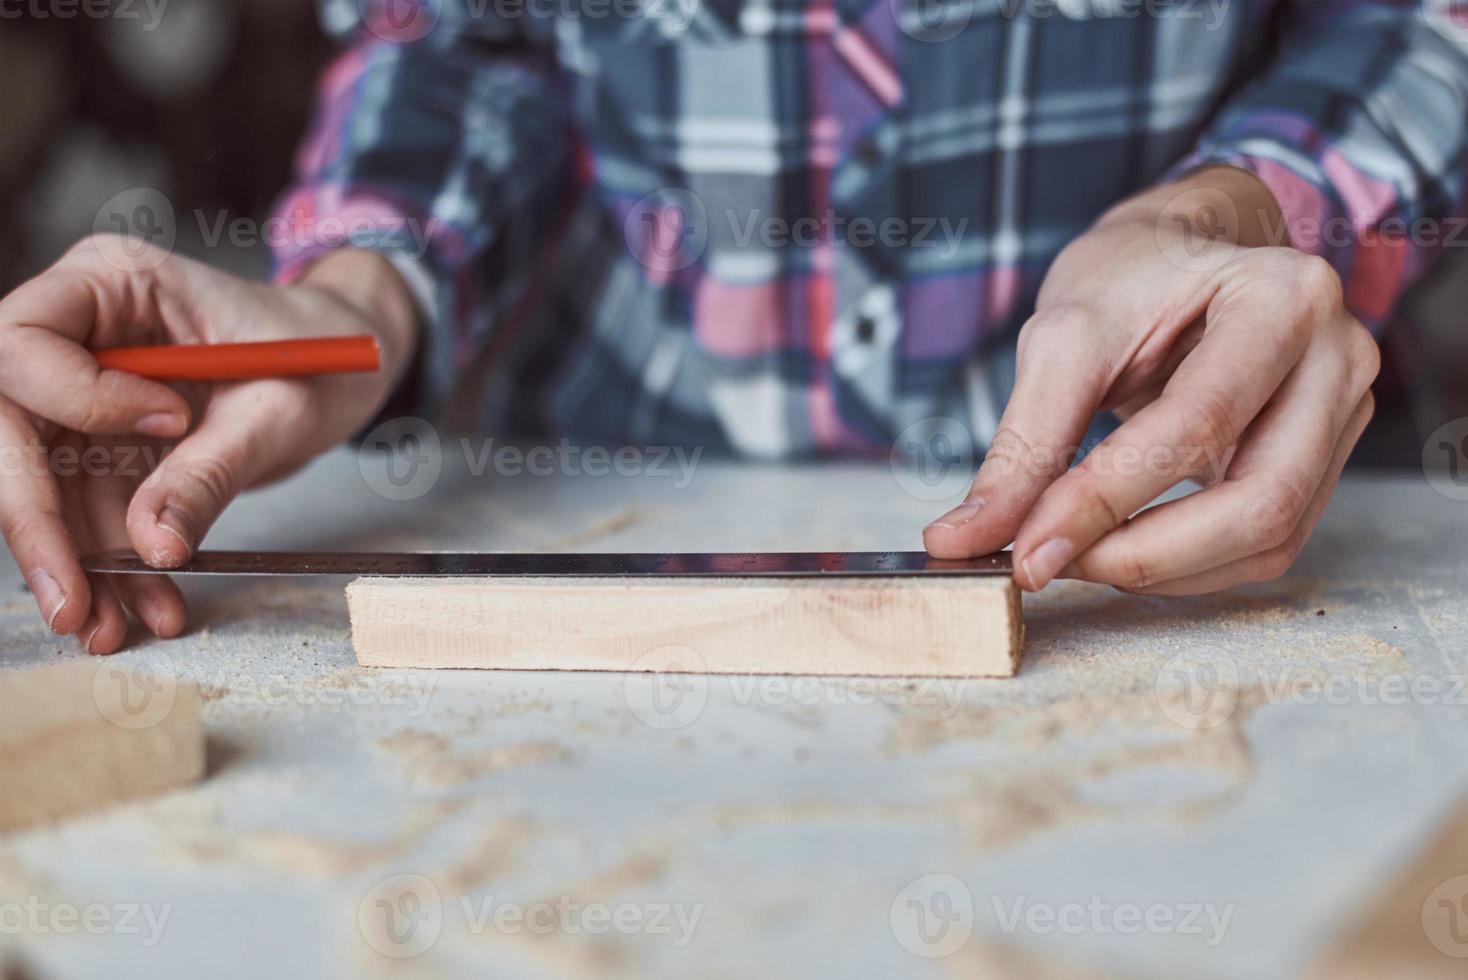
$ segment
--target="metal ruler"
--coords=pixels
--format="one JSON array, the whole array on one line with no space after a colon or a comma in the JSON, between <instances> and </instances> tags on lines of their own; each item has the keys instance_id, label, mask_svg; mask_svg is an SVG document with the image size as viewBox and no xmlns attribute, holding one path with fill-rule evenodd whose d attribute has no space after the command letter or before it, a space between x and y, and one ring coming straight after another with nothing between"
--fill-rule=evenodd
<instances>
[{"instance_id":1,"label":"metal ruler","mask_svg":"<svg viewBox=\"0 0 1468 980\"><path fill-rule=\"evenodd\" d=\"M978 558L955 560L934 559L923 552L624 553L535 554L521 553L398 553L201 551L184 567L166 570L168 574L203 575L339 575L381 577L462 576L519 577L645 577L668 576L719 577L841 577L927 575L1011 575L1010 552L999 552ZM84 568L91 572L128 574L160 572L131 552L111 552L82 559Z\"/></svg>"}]
</instances>

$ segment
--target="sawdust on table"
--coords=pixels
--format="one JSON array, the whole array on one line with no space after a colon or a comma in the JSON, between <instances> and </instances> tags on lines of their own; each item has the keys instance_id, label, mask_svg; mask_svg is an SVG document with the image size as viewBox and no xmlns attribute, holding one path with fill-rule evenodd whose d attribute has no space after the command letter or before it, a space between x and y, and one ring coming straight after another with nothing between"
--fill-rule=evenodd
<instances>
[{"instance_id":1,"label":"sawdust on table","mask_svg":"<svg viewBox=\"0 0 1468 980\"><path fill-rule=\"evenodd\" d=\"M455 706L448 707L435 715L436 731L450 738L466 738L480 735L488 723L535 714L549 714L557 710L557 704L549 699L537 697L522 697L511 690L504 699L487 704L479 705L467 711Z\"/></svg>"},{"instance_id":2,"label":"sawdust on table","mask_svg":"<svg viewBox=\"0 0 1468 980\"><path fill-rule=\"evenodd\" d=\"M1033 702L1003 697L938 706L907 704L896 707L880 754L889 758L934 753L959 743L997 740L1022 749L1020 765L958 763L931 776L957 789L933 803L867 805L813 799L731 804L708 808L702 815L722 828L797 822L902 821L939 822L953 826L974 853L987 852L1069 824L1121 818L1191 822L1212 816L1236 800L1255 773L1255 762L1243 729L1254 712L1263 706L1317 691L1336 677L1365 686L1409 669L1401 649L1368 633L1352 633L1284 644L1264 643L1228 659L1238 676L1219 690L1223 713L1195 715L1184 691L1158 687L1159 672L1170 660L1154 648L1110 649L1103 658L1091 658L1088 693L1060 700ZM1123 806L1096 800L1091 790L1109 780L1160 769L1213 774L1203 789L1175 800ZM1299 587L1302 599L1292 611L1270 611L1276 599L1261 600L1254 613L1230 611L1222 618L1236 628L1316 616L1319 609L1333 607L1307 587ZM1107 600L1102 607L1122 611L1130 600ZM1227 600L1205 597L1201 606L1223 607Z\"/></svg>"},{"instance_id":3,"label":"sawdust on table","mask_svg":"<svg viewBox=\"0 0 1468 980\"><path fill-rule=\"evenodd\" d=\"M1115 975L1024 950L1015 946L987 940L973 939L966 943L954 954L939 961L945 974L959 980L973 980L977 978L1022 978L1026 980L1119 980Z\"/></svg>"},{"instance_id":4,"label":"sawdust on table","mask_svg":"<svg viewBox=\"0 0 1468 980\"><path fill-rule=\"evenodd\" d=\"M535 740L495 746L469 751L453 750L447 740L435 734L411 729L405 729L379 740L379 746L392 753L403 756L409 763L408 775L410 779L441 787L458 785L510 770L529 766L570 761L574 756L567 747L553 740Z\"/></svg>"},{"instance_id":5,"label":"sawdust on table","mask_svg":"<svg viewBox=\"0 0 1468 980\"><path fill-rule=\"evenodd\" d=\"M1177 597L1154 597L1120 594L1110 588L1072 580L1057 581L1043 595L1043 601L1032 600L1026 611L1031 622L1047 623L1053 620L1084 626L1086 631L1109 631L1122 624L1128 631L1141 630L1153 636L1201 627L1228 630L1249 630L1342 612L1347 606L1341 598L1324 594L1325 582L1307 577L1291 577L1270 582L1247 585L1223 592Z\"/></svg>"},{"instance_id":6,"label":"sawdust on table","mask_svg":"<svg viewBox=\"0 0 1468 980\"><path fill-rule=\"evenodd\" d=\"M433 833L462 811L470 802L459 798L423 802L413 807L399 830L379 840L353 840L307 832L243 828L227 825L216 809L181 811L159 818L168 831L158 851L161 860L184 865L211 864L234 864L323 877L334 877L386 865L403 858L428 835Z\"/></svg>"},{"instance_id":7,"label":"sawdust on table","mask_svg":"<svg viewBox=\"0 0 1468 980\"><path fill-rule=\"evenodd\" d=\"M1340 656L1372 656L1401 658L1405 661L1405 654L1400 648L1378 637L1365 633L1355 633L1344 636L1330 638L1321 642L1318 648L1320 652Z\"/></svg>"},{"instance_id":8,"label":"sawdust on table","mask_svg":"<svg viewBox=\"0 0 1468 980\"><path fill-rule=\"evenodd\" d=\"M436 734L414 729L403 729L378 740L378 745L392 754L402 756L413 761L445 755L451 750L446 739Z\"/></svg>"},{"instance_id":9,"label":"sawdust on table","mask_svg":"<svg viewBox=\"0 0 1468 980\"><path fill-rule=\"evenodd\" d=\"M642 976L644 972L634 968L640 957L640 944L649 941L648 937L621 933L614 929L598 933L585 930L564 931L559 928L541 932L527 930L506 933L488 929L474 937L513 954L537 962L550 976L598 978L612 976ZM613 905L621 896L645 887L661 879L667 870L666 857L644 853L633 853L610 868L564 883L530 900L525 907L552 906L563 903L582 908L592 904Z\"/></svg>"},{"instance_id":10,"label":"sawdust on table","mask_svg":"<svg viewBox=\"0 0 1468 980\"><path fill-rule=\"evenodd\" d=\"M913 803L867 805L823 800L801 800L717 805L701 812L702 817L724 830L740 827L814 822L937 823L953 827L972 856L1011 846L1027 838L1075 823L1115 818L1190 821L1212 815L1235 798L1252 773L1253 760L1236 718L1215 728L1193 732L1178 730L1166 741L1139 741L1075 760L1058 751L1055 758L1032 758L1020 772L983 768L954 769L938 777L951 789L946 795ZM1173 803L1122 807L1085 800L1079 791L1087 784L1139 768L1171 766L1192 770L1207 769L1218 773L1225 783L1221 789ZM1087 709L1038 718L1028 734L1062 728L1066 717L1084 718Z\"/></svg>"},{"instance_id":11,"label":"sawdust on table","mask_svg":"<svg viewBox=\"0 0 1468 980\"><path fill-rule=\"evenodd\" d=\"M484 821L471 845L451 862L428 872L427 876L448 894L464 895L522 866L524 856L533 842L544 830L536 821L515 817L489 819Z\"/></svg>"}]
</instances>

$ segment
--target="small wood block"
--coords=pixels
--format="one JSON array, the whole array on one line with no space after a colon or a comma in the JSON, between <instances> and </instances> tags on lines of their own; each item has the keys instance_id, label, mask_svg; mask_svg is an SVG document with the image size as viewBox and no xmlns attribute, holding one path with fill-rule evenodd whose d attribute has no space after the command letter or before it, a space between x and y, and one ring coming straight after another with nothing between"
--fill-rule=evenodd
<instances>
[{"instance_id":1,"label":"small wood block","mask_svg":"<svg viewBox=\"0 0 1468 980\"><path fill-rule=\"evenodd\" d=\"M363 666L618 671L659 670L696 673L913 676L1012 676L1018 667L1023 633L1019 592L1008 576L880 576L876 577L605 578L360 578L347 587L353 644Z\"/></svg>"},{"instance_id":2,"label":"small wood block","mask_svg":"<svg viewBox=\"0 0 1468 980\"><path fill-rule=\"evenodd\" d=\"M200 694L195 686L161 674L152 676L94 657L35 668L0 670L0 830L40 823L195 782L203 775L205 756Z\"/></svg>"}]
</instances>

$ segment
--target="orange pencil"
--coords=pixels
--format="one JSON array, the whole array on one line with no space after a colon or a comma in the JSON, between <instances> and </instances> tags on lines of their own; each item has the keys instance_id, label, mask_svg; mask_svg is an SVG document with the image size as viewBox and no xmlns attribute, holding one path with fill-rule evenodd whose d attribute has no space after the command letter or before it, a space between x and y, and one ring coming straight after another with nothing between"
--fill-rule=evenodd
<instances>
[{"instance_id":1,"label":"orange pencil","mask_svg":"<svg viewBox=\"0 0 1468 980\"><path fill-rule=\"evenodd\" d=\"M208 345L173 345L106 349L93 352L102 368L123 371L155 380L210 381L377 371L380 367L379 347L375 336L352 336Z\"/></svg>"}]
</instances>

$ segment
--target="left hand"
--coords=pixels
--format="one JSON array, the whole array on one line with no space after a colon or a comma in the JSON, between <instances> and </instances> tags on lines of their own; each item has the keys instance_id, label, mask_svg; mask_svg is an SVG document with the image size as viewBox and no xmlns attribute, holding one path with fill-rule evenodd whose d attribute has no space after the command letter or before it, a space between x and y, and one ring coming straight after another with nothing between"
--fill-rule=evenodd
<instances>
[{"instance_id":1,"label":"left hand","mask_svg":"<svg viewBox=\"0 0 1468 980\"><path fill-rule=\"evenodd\" d=\"M1379 369L1379 351L1367 329L1344 308L1339 278L1325 261L1268 240L1281 223L1273 196L1253 175L1231 168L1210 168L1120 204L1060 253L1042 285L1034 314L1019 334L1016 384L992 444L965 502L925 529L925 546L937 558L983 555L1014 541L1015 581L1036 591L1056 577L1077 577L1148 594L1193 594L1276 577L1288 569L1326 508L1344 465L1373 412L1370 386ZM1125 422L1074 468L1067 468L1093 416L1103 410L1114 410ZM1199 481L1204 490L1131 516L1185 478ZM1199 242L1198 224L1213 234Z\"/></svg>"}]
</instances>

